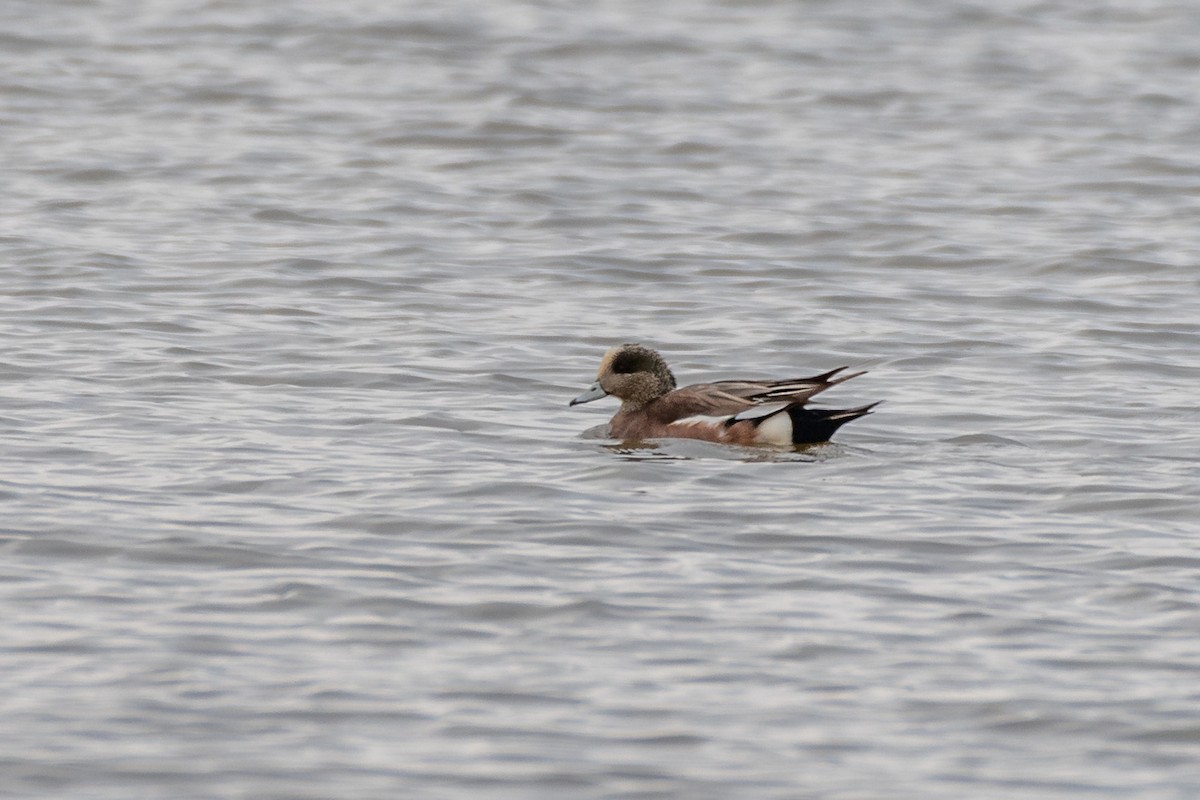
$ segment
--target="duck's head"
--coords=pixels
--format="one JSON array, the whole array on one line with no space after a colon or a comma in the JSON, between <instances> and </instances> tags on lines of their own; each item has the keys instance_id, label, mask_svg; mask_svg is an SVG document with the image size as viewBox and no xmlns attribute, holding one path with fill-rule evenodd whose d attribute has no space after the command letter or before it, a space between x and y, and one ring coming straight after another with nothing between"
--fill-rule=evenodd
<instances>
[{"instance_id":1,"label":"duck's head","mask_svg":"<svg viewBox=\"0 0 1200 800\"><path fill-rule=\"evenodd\" d=\"M659 353L642 345L626 343L610 349L604 356L598 370L596 382L585 392L570 402L571 406L596 400L608 395L621 399L625 408L639 408L677 388L675 378Z\"/></svg>"}]
</instances>

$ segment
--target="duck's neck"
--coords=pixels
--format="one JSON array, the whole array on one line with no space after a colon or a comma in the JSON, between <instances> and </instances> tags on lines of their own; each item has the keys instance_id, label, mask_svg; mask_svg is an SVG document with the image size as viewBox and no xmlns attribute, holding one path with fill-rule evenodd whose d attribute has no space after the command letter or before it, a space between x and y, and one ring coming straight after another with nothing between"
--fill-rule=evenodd
<instances>
[{"instance_id":1,"label":"duck's neck","mask_svg":"<svg viewBox=\"0 0 1200 800\"><path fill-rule=\"evenodd\" d=\"M624 399L618 411L619 414L627 414L634 413L643 409L657 398L652 397L650 398L632 398Z\"/></svg>"}]
</instances>

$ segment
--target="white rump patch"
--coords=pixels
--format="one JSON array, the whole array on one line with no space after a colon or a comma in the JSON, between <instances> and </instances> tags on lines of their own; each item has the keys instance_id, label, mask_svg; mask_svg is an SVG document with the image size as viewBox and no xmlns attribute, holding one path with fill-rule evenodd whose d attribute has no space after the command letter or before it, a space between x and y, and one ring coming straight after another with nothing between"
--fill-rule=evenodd
<instances>
[{"instance_id":1,"label":"white rump patch","mask_svg":"<svg viewBox=\"0 0 1200 800\"><path fill-rule=\"evenodd\" d=\"M731 416L694 415L674 421L671 425L695 425L724 430L731 423L762 420L755 423L755 441L763 444L792 445L793 425L790 415L783 412L792 402L780 402L760 405Z\"/></svg>"},{"instance_id":2,"label":"white rump patch","mask_svg":"<svg viewBox=\"0 0 1200 800\"><path fill-rule=\"evenodd\" d=\"M781 445L791 445L793 437L793 423L790 415L786 413L776 413L759 424L756 431L756 440L761 443Z\"/></svg>"}]
</instances>

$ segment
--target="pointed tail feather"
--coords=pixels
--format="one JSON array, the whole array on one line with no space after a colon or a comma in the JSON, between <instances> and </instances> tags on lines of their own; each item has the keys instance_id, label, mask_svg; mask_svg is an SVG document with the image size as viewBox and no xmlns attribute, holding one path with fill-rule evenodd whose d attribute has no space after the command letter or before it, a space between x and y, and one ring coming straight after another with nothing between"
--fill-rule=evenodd
<instances>
[{"instance_id":1,"label":"pointed tail feather","mask_svg":"<svg viewBox=\"0 0 1200 800\"><path fill-rule=\"evenodd\" d=\"M825 415L828 420L838 420L842 423L848 422L871 413L874 408L884 401L877 401L869 404L851 409L839 410L817 411L815 412Z\"/></svg>"},{"instance_id":2,"label":"pointed tail feather","mask_svg":"<svg viewBox=\"0 0 1200 800\"><path fill-rule=\"evenodd\" d=\"M826 442L842 425L868 414L882 401L877 402L851 409L814 409L797 406L787 410L793 422L792 436L794 444L808 444Z\"/></svg>"}]
</instances>

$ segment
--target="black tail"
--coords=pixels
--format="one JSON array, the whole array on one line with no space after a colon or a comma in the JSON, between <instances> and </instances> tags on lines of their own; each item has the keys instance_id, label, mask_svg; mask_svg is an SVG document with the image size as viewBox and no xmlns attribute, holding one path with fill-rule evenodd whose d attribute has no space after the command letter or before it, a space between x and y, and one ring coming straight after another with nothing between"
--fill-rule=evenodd
<instances>
[{"instance_id":1,"label":"black tail","mask_svg":"<svg viewBox=\"0 0 1200 800\"><path fill-rule=\"evenodd\" d=\"M792 421L793 429L793 444L809 444L827 442L837 430L846 423L871 413L872 409L882 401L851 409L815 409L798 406L787 409Z\"/></svg>"}]
</instances>

